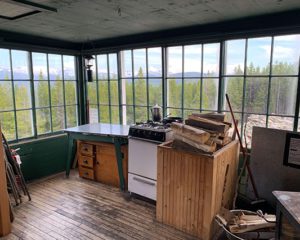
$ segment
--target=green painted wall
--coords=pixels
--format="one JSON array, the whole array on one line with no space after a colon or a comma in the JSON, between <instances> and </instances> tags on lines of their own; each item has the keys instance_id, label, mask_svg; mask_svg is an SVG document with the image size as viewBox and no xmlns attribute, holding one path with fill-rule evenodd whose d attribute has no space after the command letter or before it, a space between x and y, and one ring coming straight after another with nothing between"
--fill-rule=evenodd
<instances>
[{"instance_id":1,"label":"green painted wall","mask_svg":"<svg viewBox=\"0 0 300 240\"><path fill-rule=\"evenodd\" d=\"M18 152L21 157L22 163L21 167L26 181L28 181L44 177L53 174L64 171L65 169L67 154L67 143L68 143L66 135L60 135L41 139L39 139L11 145L11 148L15 149L17 148L21 148Z\"/></svg>"}]
</instances>

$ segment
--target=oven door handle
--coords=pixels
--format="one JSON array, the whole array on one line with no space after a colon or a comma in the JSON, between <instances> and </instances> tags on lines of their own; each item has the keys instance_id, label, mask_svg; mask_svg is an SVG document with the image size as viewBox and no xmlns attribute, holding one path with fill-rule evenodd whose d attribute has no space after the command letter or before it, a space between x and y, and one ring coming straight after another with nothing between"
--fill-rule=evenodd
<instances>
[{"instance_id":1,"label":"oven door handle","mask_svg":"<svg viewBox=\"0 0 300 240\"><path fill-rule=\"evenodd\" d=\"M136 177L133 177L133 181L134 179L135 181L150 185L151 186L155 186L155 183Z\"/></svg>"}]
</instances>

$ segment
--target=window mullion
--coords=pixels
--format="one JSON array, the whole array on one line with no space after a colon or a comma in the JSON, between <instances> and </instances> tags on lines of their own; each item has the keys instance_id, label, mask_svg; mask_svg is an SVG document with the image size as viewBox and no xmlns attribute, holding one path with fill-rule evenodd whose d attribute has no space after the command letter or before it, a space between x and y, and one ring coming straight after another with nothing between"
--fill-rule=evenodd
<instances>
[{"instance_id":1,"label":"window mullion","mask_svg":"<svg viewBox=\"0 0 300 240\"><path fill-rule=\"evenodd\" d=\"M49 71L49 64L48 53L46 56L47 64L47 68L48 84L49 100L50 116L50 122L51 132L53 132L53 124L52 109L51 91L51 85Z\"/></svg>"},{"instance_id":2,"label":"window mullion","mask_svg":"<svg viewBox=\"0 0 300 240\"><path fill-rule=\"evenodd\" d=\"M107 88L108 92L108 97L109 113L109 122L112 123L112 118L111 103L111 96L110 79L111 81L110 76L110 69L109 58L109 54L106 54L107 63L106 67L107 65L107 79L108 87L107 85L108 89Z\"/></svg>"},{"instance_id":3,"label":"window mullion","mask_svg":"<svg viewBox=\"0 0 300 240\"><path fill-rule=\"evenodd\" d=\"M224 90L224 84L223 77L225 70L224 72L225 64L225 45L225 41L221 41L220 44L219 64L219 79L218 96L218 103L217 110L219 113L222 112L224 103L224 95L225 97Z\"/></svg>"},{"instance_id":4,"label":"window mullion","mask_svg":"<svg viewBox=\"0 0 300 240\"><path fill-rule=\"evenodd\" d=\"M121 67L121 53L119 50L117 53L117 61L118 77L117 79L118 83L118 91L119 99L118 97L119 103L119 123L122 124L123 124L123 120L122 101L123 96L122 81L121 74L122 76ZM127 89L123 90L126 91L126 90Z\"/></svg>"},{"instance_id":5,"label":"window mullion","mask_svg":"<svg viewBox=\"0 0 300 240\"><path fill-rule=\"evenodd\" d=\"M135 83L134 68L133 50L131 48L131 53L132 69L132 83L133 99L133 121L136 122L136 112L135 97Z\"/></svg>"},{"instance_id":6,"label":"window mullion","mask_svg":"<svg viewBox=\"0 0 300 240\"><path fill-rule=\"evenodd\" d=\"M300 57L299 55L298 70L298 79L297 92L296 99L295 110L294 123L293 130L296 131L298 130L299 118L300 99L300 92L299 94L300 90Z\"/></svg>"},{"instance_id":7,"label":"window mullion","mask_svg":"<svg viewBox=\"0 0 300 240\"><path fill-rule=\"evenodd\" d=\"M269 70L268 85L267 100L267 104L266 121L266 127L268 127L269 112L270 102L270 98L271 82L272 70L273 58L274 42L274 36L272 36L271 45L270 63L269 65L270 69Z\"/></svg>"},{"instance_id":8,"label":"window mullion","mask_svg":"<svg viewBox=\"0 0 300 240\"><path fill-rule=\"evenodd\" d=\"M14 114L15 126L15 135L17 141L18 139L18 130L17 121L16 104L15 95L14 80L13 67L12 62L11 49L9 49L10 64L11 76L12 89L13 101Z\"/></svg>"},{"instance_id":9,"label":"window mullion","mask_svg":"<svg viewBox=\"0 0 300 240\"><path fill-rule=\"evenodd\" d=\"M30 77L31 96L31 103L33 122L34 137L37 138L37 121L36 114L35 99L34 82L33 78L34 78L33 70L32 57L32 53L30 52L28 56L29 57L29 61Z\"/></svg>"},{"instance_id":10,"label":"window mullion","mask_svg":"<svg viewBox=\"0 0 300 240\"><path fill-rule=\"evenodd\" d=\"M64 71L63 55L59 55L61 56L61 64L62 70L61 74L62 73L63 89L63 102L64 110L64 114L65 128L69 127L67 126L66 105L65 87Z\"/></svg>"}]
</instances>

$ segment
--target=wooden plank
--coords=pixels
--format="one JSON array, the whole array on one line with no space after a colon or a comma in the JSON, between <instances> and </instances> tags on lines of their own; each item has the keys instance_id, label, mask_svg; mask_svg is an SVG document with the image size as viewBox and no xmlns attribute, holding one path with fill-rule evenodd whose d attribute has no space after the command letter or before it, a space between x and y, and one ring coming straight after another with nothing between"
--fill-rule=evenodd
<instances>
[{"instance_id":1,"label":"wooden plank","mask_svg":"<svg viewBox=\"0 0 300 240\"><path fill-rule=\"evenodd\" d=\"M207 132L203 130L198 129L184 124L178 123L172 123L171 128L172 129L174 134L181 136L195 142L200 144L204 144L210 138L210 134Z\"/></svg>"},{"instance_id":2,"label":"wooden plank","mask_svg":"<svg viewBox=\"0 0 300 240\"><path fill-rule=\"evenodd\" d=\"M190 153L171 148L172 144L168 143L160 145L159 158L163 158L164 164L163 169L164 175L158 179L158 184L163 187L161 200L165 204L161 211L170 211L162 213L162 222L183 231L198 237L204 240L208 240L212 239L213 231L213 219L217 212L221 209L223 197L228 204L232 203L233 197L233 191L235 184L237 172L237 153L239 149L237 141L234 141L211 155ZM224 186L227 164L229 165L225 188ZM158 168L162 166L158 165Z\"/></svg>"},{"instance_id":3,"label":"wooden plank","mask_svg":"<svg viewBox=\"0 0 300 240\"><path fill-rule=\"evenodd\" d=\"M11 232L10 211L8 194L7 189L7 185L6 174L4 158L4 150L2 141L2 137L1 126L0 129L0 197L0 237L7 235Z\"/></svg>"},{"instance_id":4,"label":"wooden plank","mask_svg":"<svg viewBox=\"0 0 300 240\"><path fill-rule=\"evenodd\" d=\"M164 172L163 165L164 158L163 153L164 155L163 149L161 149L158 145L157 154L157 190L156 213L156 217L157 221L162 222L163 204L163 180L164 176L163 175Z\"/></svg>"},{"instance_id":5,"label":"wooden plank","mask_svg":"<svg viewBox=\"0 0 300 240\"><path fill-rule=\"evenodd\" d=\"M186 121L185 119L185 123L188 125L196 127L203 129L207 129L213 131L224 134L229 128L230 127L226 124L218 122L203 118L190 115Z\"/></svg>"}]
</instances>

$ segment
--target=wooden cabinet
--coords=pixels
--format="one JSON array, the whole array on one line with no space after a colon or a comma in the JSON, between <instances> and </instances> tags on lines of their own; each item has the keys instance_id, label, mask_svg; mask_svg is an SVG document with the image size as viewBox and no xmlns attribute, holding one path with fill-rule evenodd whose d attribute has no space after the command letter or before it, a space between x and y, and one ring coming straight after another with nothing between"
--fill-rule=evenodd
<instances>
[{"instance_id":1,"label":"wooden cabinet","mask_svg":"<svg viewBox=\"0 0 300 240\"><path fill-rule=\"evenodd\" d=\"M114 144L109 143L95 142L77 141L77 152L79 175L81 177L93 180L116 187L120 187L120 182L119 178L117 160L116 155L115 148ZM127 145L123 145L121 149L123 157L123 173L125 180L125 187L127 190L128 168L128 150Z\"/></svg>"},{"instance_id":2,"label":"wooden cabinet","mask_svg":"<svg viewBox=\"0 0 300 240\"><path fill-rule=\"evenodd\" d=\"M231 209L236 184L239 148L238 141L233 141L218 151L211 155L197 154L177 150L171 147L171 143L165 143L158 146L157 179L157 193L156 216L158 221L173 226L178 229L196 236L203 240L210 240L213 236L213 221L214 217L220 210L222 206Z\"/></svg>"}]
</instances>

